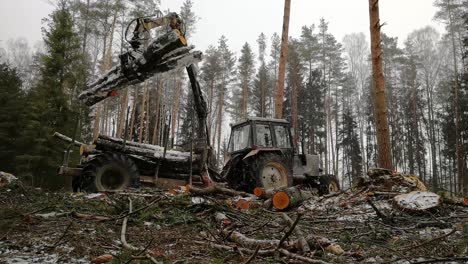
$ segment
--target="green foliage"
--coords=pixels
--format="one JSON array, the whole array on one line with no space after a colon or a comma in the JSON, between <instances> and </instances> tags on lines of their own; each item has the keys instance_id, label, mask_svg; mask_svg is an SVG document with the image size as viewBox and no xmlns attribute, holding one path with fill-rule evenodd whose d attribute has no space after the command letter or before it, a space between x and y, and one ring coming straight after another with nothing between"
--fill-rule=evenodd
<instances>
[{"instance_id":1,"label":"green foliage","mask_svg":"<svg viewBox=\"0 0 468 264\"><path fill-rule=\"evenodd\" d=\"M23 102L24 95L21 89L21 82L15 69L11 69L7 64L0 64L0 162L0 170L9 172L16 173L16 159L18 143L18 136L22 128Z\"/></svg>"},{"instance_id":2,"label":"green foliage","mask_svg":"<svg viewBox=\"0 0 468 264\"><path fill-rule=\"evenodd\" d=\"M54 177L56 169L60 165L65 147L52 138L53 134L57 131L67 135L72 135L75 130L76 122L80 110L77 106L76 98L79 91L78 87L83 87L86 70L78 37L74 31L72 18L65 2L60 2L57 10L53 12L47 22L47 27L43 29L45 43L47 52L42 58L41 63L40 76L36 86L31 89L26 98L27 101L24 128L21 134L19 148L22 154L18 156L18 172L24 176L28 175L34 178L33 184L56 188L63 186L65 182L63 178Z\"/></svg>"}]
</instances>

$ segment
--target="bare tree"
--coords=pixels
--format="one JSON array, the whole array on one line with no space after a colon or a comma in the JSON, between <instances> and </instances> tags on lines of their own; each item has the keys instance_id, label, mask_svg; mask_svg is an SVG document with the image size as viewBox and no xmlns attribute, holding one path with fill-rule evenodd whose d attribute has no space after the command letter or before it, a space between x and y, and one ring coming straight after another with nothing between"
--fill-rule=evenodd
<instances>
[{"instance_id":1,"label":"bare tree","mask_svg":"<svg viewBox=\"0 0 468 264\"><path fill-rule=\"evenodd\" d=\"M285 0L284 13L282 34L281 47L279 69L278 74L278 78L276 87L275 114L275 118L282 118L283 114L283 103L284 91L285 71L287 58L288 46L288 34L289 28L290 10L291 0Z\"/></svg>"},{"instance_id":2,"label":"bare tree","mask_svg":"<svg viewBox=\"0 0 468 264\"><path fill-rule=\"evenodd\" d=\"M387 116L387 110L385 96L385 84L383 72L382 59L381 34L380 31L381 26L379 16L379 6L378 4L379 0L369 0L370 31L371 39L372 69L373 67L374 98L374 111L377 134L378 154L378 163L381 168L393 169L392 161L392 157Z\"/></svg>"}]
</instances>

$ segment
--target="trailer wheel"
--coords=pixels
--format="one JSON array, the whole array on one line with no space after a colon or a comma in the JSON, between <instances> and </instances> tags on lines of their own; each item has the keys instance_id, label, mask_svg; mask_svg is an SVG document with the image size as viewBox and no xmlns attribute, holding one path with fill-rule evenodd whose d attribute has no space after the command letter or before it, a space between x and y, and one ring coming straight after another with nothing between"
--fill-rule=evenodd
<instances>
[{"instance_id":1,"label":"trailer wheel","mask_svg":"<svg viewBox=\"0 0 468 264\"><path fill-rule=\"evenodd\" d=\"M134 162L125 155L114 153L105 153L97 156L91 160L84 166L81 181L81 190L87 192L110 191L115 191L122 190L130 186L135 187L139 187L140 183L139 180L139 175L137 167Z\"/></svg>"},{"instance_id":2,"label":"trailer wheel","mask_svg":"<svg viewBox=\"0 0 468 264\"><path fill-rule=\"evenodd\" d=\"M321 176L319 179L320 184L319 187L319 191L320 195L324 195L326 194L338 192L340 189L339 183L335 175L325 175L325 176Z\"/></svg>"},{"instance_id":3,"label":"trailer wheel","mask_svg":"<svg viewBox=\"0 0 468 264\"><path fill-rule=\"evenodd\" d=\"M280 155L272 153L262 155L257 159L256 164L257 162L256 170L254 173L257 186L253 187L263 187L267 189L274 189L291 186L292 182L292 175L290 175L288 168L283 160ZM253 191L253 189L249 191Z\"/></svg>"}]
</instances>

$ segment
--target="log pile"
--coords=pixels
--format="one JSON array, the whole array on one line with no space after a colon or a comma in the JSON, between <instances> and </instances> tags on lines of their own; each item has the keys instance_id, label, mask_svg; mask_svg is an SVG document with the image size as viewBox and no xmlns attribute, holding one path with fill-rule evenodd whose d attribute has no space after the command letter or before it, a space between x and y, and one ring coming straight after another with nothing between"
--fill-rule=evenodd
<instances>
[{"instance_id":1,"label":"log pile","mask_svg":"<svg viewBox=\"0 0 468 264\"><path fill-rule=\"evenodd\" d=\"M136 158L145 162L149 166L139 167L140 171L147 170L153 175L157 164L160 163L160 175L166 177L171 178L174 174L184 175L188 175L188 171L190 170L190 152L185 152L174 150L168 150L164 151L164 148L160 146L134 142L132 141L128 141L124 143L122 139L103 135L99 135L94 142L95 150L103 152L109 152L122 153ZM200 169L200 162L201 156L195 153L192 157L192 168L194 173L198 173Z\"/></svg>"}]
</instances>

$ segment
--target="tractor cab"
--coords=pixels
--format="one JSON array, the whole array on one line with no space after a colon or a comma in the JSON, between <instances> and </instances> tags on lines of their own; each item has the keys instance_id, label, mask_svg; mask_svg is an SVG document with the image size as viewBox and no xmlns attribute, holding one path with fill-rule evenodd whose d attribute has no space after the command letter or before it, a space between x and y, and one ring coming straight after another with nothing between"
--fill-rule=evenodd
<instances>
[{"instance_id":1,"label":"tractor cab","mask_svg":"<svg viewBox=\"0 0 468 264\"><path fill-rule=\"evenodd\" d=\"M236 124L232 126L228 152L231 154L236 153L254 150L286 150L293 151L289 122L283 119L272 119L251 117L245 121Z\"/></svg>"},{"instance_id":2,"label":"tractor cab","mask_svg":"<svg viewBox=\"0 0 468 264\"><path fill-rule=\"evenodd\" d=\"M337 191L339 187L336 177L329 175L322 175L320 167L320 155L298 154L295 151L289 121L282 119L275 119L267 118L251 117L244 121L231 126L231 133L228 146L228 156L222 171L222 176L228 183L230 187L248 192L252 192L255 187L262 187L268 189L274 189L291 186L294 184L302 184L316 188L322 193L327 193L331 191Z\"/></svg>"},{"instance_id":3,"label":"tractor cab","mask_svg":"<svg viewBox=\"0 0 468 264\"><path fill-rule=\"evenodd\" d=\"M232 125L231 134L228 147L228 159L223 169L223 175L231 187L245 191L252 192L255 187L276 188L291 186L292 182L294 151L289 122L283 119L275 119L254 117L250 117L245 121Z\"/></svg>"}]
</instances>

